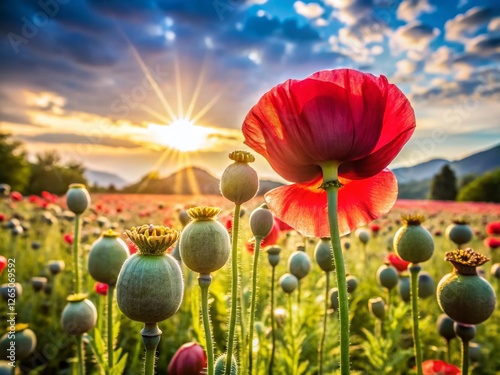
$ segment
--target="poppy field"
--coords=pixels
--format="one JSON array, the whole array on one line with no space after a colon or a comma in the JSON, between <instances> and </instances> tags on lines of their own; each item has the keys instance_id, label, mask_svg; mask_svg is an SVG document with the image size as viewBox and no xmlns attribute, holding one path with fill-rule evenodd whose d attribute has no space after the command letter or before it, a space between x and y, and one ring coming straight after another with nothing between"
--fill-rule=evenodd
<instances>
[{"instance_id":1,"label":"poppy field","mask_svg":"<svg viewBox=\"0 0 500 375\"><path fill-rule=\"evenodd\" d=\"M481 273L498 292L500 288L498 247L500 206L491 204L414 201L398 201L391 212L341 239L346 264L351 326L350 335L351 371L360 374L413 374L415 370L407 264L393 252L393 236L402 225L401 214L423 214L426 218L423 224L432 235L435 250L431 258L421 266L419 291L419 329L425 374L458 374L461 362L460 339L440 325L442 312L436 300L436 287L441 278L452 271L452 266L444 260L445 253L458 247L450 238L450 229L457 219L466 220L473 236L462 248L470 247L493 260L480 267ZM335 281L330 277L329 289L325 289L326 273L318 264L321 260L320 250L325 241L319 238L303 236L276 218L262 243L258 268L258 295L254 307L254 331L252 342L248 345L252 276L252 265L255 243L250 225L250 216L264 200L257 196L241 206L238 242L238 266L241 282L237 297L238 307L234 353L241 371L248 371L248 347L253 351L253 374L314 374L319 372L319 344L324 339L323 373L330 374L338 372L339 344L339 323ZM38 374L74 374L77 361L76 340L61 326L61 314L68 303L65 298L73 292L73 255L75 214L68 210L65 199L46 194L40 197L5 196L1 202L0 218L2 222L0 249L2 264L2 315L7 329L9 259L15 259L16 298L15 307L18 336L30 332L37 339L18 341L16 370L21 373ZM81 218L81 288L95 307L97 315L96 325L83 334L85 373L92 374L108 373L107 360L109 353L106 341L108 285L96 282L87 270L90 249L110 229L119 234L133 255L137 248L123 232L130 227L152 223L180 230L186 225L186 210L193 207L213 206L222 209L216 218L231 234L233 227L233 204L221 196L175 196L95 195ZM162 332L156 354L156 373L183 374L200 374L206 363L205 338L200 311L201 298L196 273L181 265L184 290L179 310L158 325ZM144 347L141 337L142 324L124 316L113 301L114 335L111 348L115 356L113 366L126 374L138 374L143 371ZM469 344L470 374L496 374L500 369L499 349L500 312L497 307L489 319L476 326L477 332ZM213 274L208 299L215 359L225 353L230 309L230 261ZM14 373L5 358L1 373ZM175 255L175 244L167 250ZM4 357L4 336L1 344Z\"/></svg>"}]
</instances>

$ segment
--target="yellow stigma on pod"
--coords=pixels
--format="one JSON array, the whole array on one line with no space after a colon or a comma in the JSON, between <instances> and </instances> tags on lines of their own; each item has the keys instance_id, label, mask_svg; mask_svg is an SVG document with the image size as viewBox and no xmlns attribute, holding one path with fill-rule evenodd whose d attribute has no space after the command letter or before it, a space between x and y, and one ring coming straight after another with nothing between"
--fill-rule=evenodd
<instances>
[{"instance_id":1,"label":"yellow stigma on pod","mask_svg":"<svg viewBox=\"0 0 500 375\"><path fill-rule=\"evenodd\" d=\"M140 227L133 227L125 232L129 238L137 247L139 253L150 255L162 255L177 241L180 235L178 231L171 228L150 224L145 224Z\"/></svg>"},{"instance_id":2,"label":"yellow stigma on pod","mask_svg":"<svg viewBox=\"0 0 500 375\"><path fill-rule=\"evenodd\" d=\"M229 154L229 158L234 161L237 162L246 163L250 163L255 161L255 158L250 152L238 150L239 151L234 151Z\"/></svg>"},{"instance_id":3,"label":"yellow stigma on pod","mask_svg":"<svg viewBox=\"0 0 500 375\"><path fill-rule=\"evenodd\" d=\"M221 209L217 207L206 206L204 207L195 207L188 209L187 213L192 220L199 221L214 220L217 215L221 212Z\"/></svg>"}]
</instances>

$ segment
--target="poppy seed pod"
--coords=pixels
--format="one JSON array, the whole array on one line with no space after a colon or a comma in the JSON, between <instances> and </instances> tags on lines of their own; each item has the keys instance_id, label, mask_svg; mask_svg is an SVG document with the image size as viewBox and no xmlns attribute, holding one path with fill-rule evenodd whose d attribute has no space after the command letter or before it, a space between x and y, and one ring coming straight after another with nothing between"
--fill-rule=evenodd
<instances>
[{"instance_id":1,"label":"poppy seed pod","mask_svg":"<svg viewBox=\"0 0 500 375\"><path fill-rule=\"evenodd\" d=\"M91 201L90 196L84 184L70 184L69 189L66 195L66 203L69 210L75 214L82 214L89 206Z\"/></svg>"},{"instance_id":2,"label":"poppy seed pod","mask_svg":"<svg viewBox=\"0 0 500 375\"><path fill-rule=\"evenodd\" d=\"M334 261L333 254L329 237L325 238L321 238L317 244L314 251L314 255L316 262L319 266L324 272L329 272L335 270L335 265Z\"/></svg>"},{"instance_id":3,"label":"poppy seed pod","mask_svg":"<svg viewBox=\"0 0 500 375\"><path fill-rule=\"evenodd\" d=\"M338 288L334 287L336 288L332 288L329 292L329 296L330 298L331 308L335 311L337 311L339 307L338 294Z\"/></svg>"},{"instance_id":4,"label":"poppy seed pod","mask_svg":"<svg viewBox=\"0 0 500 375\"><path fill-rule=\"evenodd\" d=\"M369 232L365 230L360 228L355 231L355 235L361 243L365 244L366 245L369 241L370 240L370 236Z\"/></svg>"},{"instance_id":5,"label":"poppy seed pod","mask_svg":"<svg viewBox=\"0 0 500 375\"><path fill-rule=\"evenodd\" d=\"M350 294L354 292L357 288L358 286L358 282L357 278L351 275L349 276L347 276L346 280L347 288L347 292Z\"/></svg>"},{"instance_id":6,"label":"poppy seed pod","mask_svg":"<svg viewBox=\"0 0 500 375\"><path fill-rule=\"evenodd\" d=\"M479 362L479 361L481 358L481 346L478 344L474 342L470 342L469 345L469 351L468 349L469 359L473 362Z\"/></svg>"},{"instance_id":7,"label":"poppy seed pod","mask_svg":"<svg viewBox=\"0 0 500 375\"><path fill-rule=\"evenodd\" d=\"M421 224L424 220L422 216L418 215L411 215L402 217L403 225L395 234L393 244L395 250L401 259L413 263L419 263L424 262L430 259L434 251L434 242L431 233L425 228Z\"/></svg>"},{"instance_id":8,"label":"poppy seed pod","mask_svg":"<svg viewBox=\"0 0 500 375\"><path fill-rule=\"evenodd\" d=\"M216 359L214 366L214 375L224 375L225 373L225 366L227 355L224 353ZM238 368L236 358L232 355L231 362L231 368L230 375L237 375L238 373Z\"/></svg>"},{"instance_id":9,"label":"poppy seed pod","mask_svg":"<svg viewBox=\"0 0 500 375\"><path fill-rule=\"evenodd\" d=\"M385 317L385 301L380 297L375 297L377 298L373 298L369 299L368 304L370 313L375 317L380 320L383 320Z\"/></svg>"},{"instance_id":10,"label":"poppy seed pod","mask_svg":"<svg viewBox=\"0 0 500 375\"><path fill-rule=\"evenodd\" d=\"M456 322L454 324L454 330L456 334L456 336L460 338L463 342L468 342L474 338L476 334L476 329L475 325L466 325Z\"/></svg>"},{"instance_id":11,"label":"poppy seed pod","mask_svg":"<svg viewBox=\"0 0 500 375\"><path fill-rule=\"evenodd\" d=\"M298 281L297 277L292 274L288 273L285 274L280 277L279 282L279 283L285 293L290 294L298 287Z\"/></svg>"},{"instance_id":12,"label":"poppy seed pod","mask_svg":"<svg viewBox=\"0 0 500 375\"><path fill-rule=\"evenodd\" d=\"M410 300L410 279L408 275L407 274L405 275L400 275L399 280L398 287L398 291L401 298L404 302L409 302Z\"/></svg>"},{"instance_id":13,"label":"poppy seed pod","mask_svg":"<svg viewBox=\"0 0 500 375\"><path fill-rule=\"evenodd\" d=\"M494 278L499 279L500 279L500 263L496 263L492 265L491 270L491 274Z\"/></svg>"},{"instance_id":14,"label":"poppy seed pod","mask_svg":"<svg viewBox=\"0 0 500 375\"><path fill-rule=\"evenodd\" d=\"M236 205L240 205L252 199L257 193L259 186L259 181L257 172L248 164L255 161L255 157L251 153L244 151L234 151L229 154L229 158L235 162L226 167L220 179L220 189L223 196L230 201L235 203Z\"/></svg>"},{"instance_id":15,"label":"poppy seed pod","mask_svg":"<svg viewBox=\"0 0 500 375\"><path fill-rule=\"evenodd\" d=\"M63 310L61 317L61 323L64 331L70 335L80 335L87 332L96 326L97 312L95 307L91 301L86 298L87 294L74 294L67 297L68 303Z\"/></svg>"},{"instance_id":16,"label":"poppy seed pod","mask_svg":"<svg viewBox=\"0 0 500 375\"><path fill-rule=\"evenodd\" d=\"M376 274L376 278L379 285L384 288L391 290L397 285L399 280L397 271L394 267L384 264L379 267Z\"/></svg>"},{"instance_id":17,"label":"poppy seed pod","mask_svg":"<svg viewBox=\"0 0 500 375\"><path fill-rule=\"evenodd\" d=\"M35 292L42 291L40 290L44 289L47 283L47 278L45 277L32 277L31 279L31 283L33 288Z\"/></svg>"},{"instance_id":18,"label":"poppy seed pod","mask_svg":"<svg viewBox=\"0 0 500 375\"><path fill-rule=\"evenodd\" d=\"M0 339L0 359L5 360L9 360L7 357L13 355L16 360L23 360L33 353L36 347L37 341L36 334L32 330L28 328L28 324L17 324L13 327L10 328L15 331L8 330ZM15 341L14 349L14 353L11 353L12 348L10 342Z\"/></svg>"},{"instance_id":19,"label":"poppy seed pod","mask_svg":"<svg viewBox=\"0 0 500 375\"><path fill-rule=\"evenodd\" d=\"M303 251L294 251L290 256L288 260L288 266L289 272L295 276L299 280L303 278L310 272L311 266L311 262L309 257L307 253Z\"/></svg>"},{"instance_id":20,"label":"poppy seed pod","mask_svg":"<svg viewBox=\"0 0 500 375\"><path fill-rule=\"evenodd\" d=\"M119 274L116 289L118 307L129 319L151 324L163 321L173 315L178 309L182 301L184 286L181 269L177 261L171 256L165 253L179 238L179 231L165 227L149 225L144 225L138 228L133 227L125 232L138 248L137 252L126 260Z\"/></svg>"},{"instance_id":21,"label":"poppy seed pod","mask_svg":"<svg viewBox=\"0 0 500 375\"><path fill-rule=\"evenodd\" d=\"M61 260L52 260L48 262L47 266L49 270L52 275L56 275L59 273L64 271L65 267L65 262Z\"/></svg>"},{"instance_id":22,"label":"poppy seed pod","mask_svg":"<svg viewBox=\"0 0 500 375\"><path fill-rule=\"evenodd\" d=\"M202 274L209 274L216 271L225 265L230 255L230 239L227 229L220 223L216 221L216 216L220 213L221 209L214 207L196 207L188 210L188 213L192 220L184 229L180 235L179 246L181 259L186 266L193 271Z\"/></svg>"},{"instance_id":23,"label":"poppy seed pod","mask_svg":"<svg viewBox=\"0 0 500 375\"><path fill-rule=\"evenodd\" d=\"M185 210L181 210L178 215L179 220L183 228L184 227L191 221L191 219L187 211Z\"/></svg>"},{"instance_id":24,"label":"poppy seed pod","mask_svg":"<svg viewBox=\"0 0 500 375\"><path fill-rule=\"evenodd\" d=\"M270 264L272 267L276 267L278 264L280 260L280 256L281 248L277 246L271 246L266 249L266 251L268 255L268 260Z\"/></svg>"},{"instance_id":25,"label":"poppy seed pod","mask_svg":"<svg viewBox=\"0 0 500 375\"><path fill-rule=\"evenodd\" d=\"M466 222L462 221L455 221L454 223L449 225L446 229L445 234L447 238L448 238L457 245L460 246L467 243L471 241L473 236L473 232L470 226Z\"/></svg>"},{"instance_id":26,"label":"poppy seed pod","mask_svg":"<svg viewBox=\"0 0 500 375\"><path fill-rule=\"evenodd\" d=\"M441 314L438 318L436 323L436 327L439 334L441 336L447 340L448 341L449 341L457 336L454 330L454 324L455 322L449 317L445 314Z\"/></svg>"},{"instance_id":27,"label":"poppy seed pod","mask_svg":"<svg viewBox=\"0 0 500 375\"><path fill-rule=\"evenodd\" d=\"M429 297L435 294L436 287L434 281L428 272L422 272L419 274L418 289L418 295L419 297L424 299Z\"/></svg>"},{"instance_id":28,"label":"poppy seed pod","mask_svg":"<svg viewBox=\"0 0 500 375\"><path fill-rule=\"evenodd\" d=\"M495 293L491 285L483 278L478 275L476 268L489 260L487 257L470 249L464 250L456 250L446 253L445 260L450 261L454 267L454 271L444 276L439 283L437 289L437 300L442 311L455 321L464 324L471 325L480 324L489 318L495 309L496 299Z\"/></svg>"},{"instance_id":29,"label":"poppy seed pod","mask_svg":"<svg viewBox=\"0 0 500 375\"><path fill-rule=\"evenodd\" d=\"M265 237L270 233L273 227L274 223L274 218L271 212L268 208L267 205L263 204L252 212L250 216L250 226L252 233L256 238L259 237L263 239Z\"/></svg>"},{"instance_id":30,"label":"poppy seed pod","mask_svg":"<svg viewBox=\"0 0 500 375\"><path fill-rule=\"evenodd\" d=\"M17 282L15 283L5 283L0 286L0 294L5 301L7 301L10 299L15 298L19 299L22 295L23 293L23 289L22 284L21 284Z\"/></svg>"},{"instance_id":31,"label":"poppy seed pod","mask_svg":"<svg viewBox=\"0 0 500 375\"><path fill-rule=\"evenodd\" d=\"M13 375L13 369L11 366L11 362L4 360L0 360L0 375ZM0 191L0 193L0 199L2 196Z\"/></svg>"},{"instance_id":32,"label":"poppy seed pod","mask_svg":"<svg viewBox=\"0 0 500 375\"><path fill-rule=\"evenodd\" d=\"M97 281L110 285L115 285L117 280L118 275L124 262L129 256L129 252L128 247L124 241L119 237L118 233L112 230L108 230L98 239L93 243L88 256L88 270L91 276Z\"/></svg>"}]
</instances>

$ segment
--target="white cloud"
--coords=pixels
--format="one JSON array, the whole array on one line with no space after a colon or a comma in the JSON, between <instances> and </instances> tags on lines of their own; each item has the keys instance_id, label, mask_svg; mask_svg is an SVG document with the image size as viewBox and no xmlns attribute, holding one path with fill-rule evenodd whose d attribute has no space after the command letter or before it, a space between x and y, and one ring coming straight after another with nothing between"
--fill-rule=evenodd
<instances>
[{"instance_id":1,"label":"white cloud","mask_svg":"<svg viewBox=\"0 0 500 375\"><path fill-rule=\"evenodd\" d=\"M414 51L420 53L427 51L430 43L440 33L439 29L431 27L420 22L412 22L398 28L392 36L391 41L391 48L394 53L397 54L407 51Z\"/></svg>"},{"instance_id":2,"label":"white cloud","mask_svg":"<svg viewBox=\"0 0 500 375\"><path fill-rule=\"evenodd\" d=\"M297 13L307 18L313 19L319 17L324 13L324 9L317 3L313 3L305 4L304 2L300 1L296 1L294 4L294 8Z\"/></svg>"},{"instance_id":3,"label":"white cloud","mask_svg":"<svg viewBox=\"0 0 500 375\"><path fill-rule=\"evenodd\" d=\"M448 46L441 46L426 59L424 69L425 73L438 74L447 74L451 72L450 65L453 52Z\"/></svg>"},{"instance_id":4,"label":"white cloud","mask_svg":"<svg viewBox=\"0 0 500 375\"><path fill-rule=\"evenodd\" d=\"M406 75L410 75L416 72L418 68L418 64L414 61L409 60L405 59L403 59L396 62L397 73L404 76Z\"/></svg>"},{"instance_id":5,"label":"white cloud","mask_svg":"<svg viewBox=\"0 0 500 375\"><path fill-rule=\"evenodd\" d=\"M500 35L488 34L484 34L474 38L470 40L466 43L466 51L468 52L477 54L483 56L490 56L496 53L500 53Z\"/></svg>"},{"instance_id":6,"label":"white cloud","mask_svg":"<svg viewBox=\"0 0 500 375\"><path fill-rule=\"evenodd\" d=\"M489 22L488 26L488 30L491 32L500 31L500 17L496 17L498 18L494 18Z\"/></svg>"},{"instance_id":7,"label":"white cloud","mask_svg":"<svg viewBox=\"0 0 500 375\"><path fill-rule=\"evenodd\" d=\"M431 13L435 11L435 7L431 6L427 0L403 0L397 10L397 15L398 19L402 19L410 22L416 19L422 13Z\"/></svg>"},{"instance_id":8,"label":"white cloud","mask_svg":"<svg viewBox=\"0 0 500 375\"><path fill-rule=\"evenodd\" d=\"M493 18L493 13L490 9L481 7L475 7L470 9L465 14L459 14L454 18L447 21L445 25L445 29L446 31L445 36L447 40L463 42L465 41L476 33L478 29L488 23Z\"/></svg>"},{"instance_id":9,"label":"white cloud","mask_svg":"<svg viewBox=\"0 0 500 375\"><path fill-rule=\"evenodd\" d=\"M373 15L372 2L369 0L325 0L325 4L330 5L336 9L331 13L342 22L348 25L352 25L356 24L359 20L371 17Z\"/></svg>"}]
</instances>

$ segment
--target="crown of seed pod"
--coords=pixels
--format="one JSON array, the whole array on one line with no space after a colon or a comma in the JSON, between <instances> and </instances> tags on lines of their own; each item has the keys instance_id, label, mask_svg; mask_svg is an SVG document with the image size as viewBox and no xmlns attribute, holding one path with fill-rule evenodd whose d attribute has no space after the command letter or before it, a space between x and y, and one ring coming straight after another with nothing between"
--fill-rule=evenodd
<instances>
[{"instance_id":1,"label":"crown of seed pod","mask_svg":"<svg viewBox=\"0 0 500 375\"><path fill-rule=\"evenodd\" d=\"M379 267L376 274L376 278L379 285L384 288L391 290L398 284L399 279L397 270L393 267L385 264Z\"/></svg>"},{"instance_id":2,"label":"crown of seed pod","mask_svg":"<svg viewBox=\"0 0 500 375\"><path fill-rule=\"evenodd\" d=\"M0 359L9 361L10 362L14 362L18 360L23 360L33 353L36 347L37 342L37 338L34 332L28 328L28 324L23 324L21 323L14 326L14 331L8 330L0 339ZM13 370L10 374L14 374ZM13 341L15 345L12 345ZM14 359L10 358L8 357L13 357Z\"/></svg>"},{"instance_id":3,"label":"crown of seed pod","mask_svg":"<svg viewBox=\"0 0 500 375\"><path fill-rule=\"evenodd\" d=\"M216 271L225 265L230 255L230 239L227 229L220 223L216 221L216 217L222 209L214 207L195 207L188 210L188 214L192 220L184 229L181 234L179 243L180 255L182 260L187 267L193 271L202 274L209 274Z\"/></svg>"},{"instance_id":4,"label":"crown of seed pod","mask_svg":"<svg viewBox=\"0 0 500 375\"><path fill-rule=\"evenodd\" d=\"M417 215L402 216L403 225L395 234L393 242L394 248L401 259L413 263L419 263L424 262L430 259L434 251L434 242L431 233L425 228L421 224L424 220L423 216Z\"/></svg>"},{"instance_id":5,"label":"crown of seed pod","mask_svg":"<svg viewBox=\"0 0 500 375\"><path fill-rule=\"evenodd\" d=\"M128 247L124 241L120 238L118 233L110 229L104 233L100 238L93 243L88 256L88 270L91 276L97 281L110 285L115 285L117 280L118 275L124 262L129 256L129 252Z\"/></svg>"},{"instance_id":6,"label":"crown of seed pod","mask_svg":"<svg viewBox=\"0 0 500 375\"><path fill-rule=\"evenodd\" d=\"M69 210L75 214L82 214L89 206L91 201L90 196L84 184L70 184L69 189L66 195L66 203Z\"/></svg>"},{"instance_id":7,"label":"crown of seed pod","mask_svg":"<svg viewBox=\"0 0 500 375\"><path fill-rule=\"evenodd\" d=\"M380 320L383 320L385 317L385 301L380 297L375 297L377 298L373 298L369 299L368 304L370 313L375 317Z\"/></svg>"},{"instance_id":8,"label":"crown of seed pod","mask_svg":"<svg viewBox=\"0 0 500 375\"><path fill-rule=\"evenodd\" d=\"M251 153L244 151L234 151L229 154L229 158L235 162L231 164L224 170L220 180L220 189L223 196L230 201L238 205L246 202L253 198L257 193L259 186L259 181L257 172L248 164L255 161L255 157Z\"/></svg>"},{"instance_id":9,"label":"crown of seed pod","mask_svg":"<svg viewBox=\"0 0 500 375\"><path fill-rule=\"evenodd\" d=\"M273 227L274 223L274 219L273 215L266 204L262 204L261 206L257 208L251 213L250 218L250 227L253 235L256 239L258 237L262 239L266 237L271 231Z\"/></svg>"},{"instance_id":10,"label":"crown of seed pod","mask_svg":"<svg viewBox=\"0 0 500 375\"><path fill-rule=\"evenodd\" d=\"M63 310L61 317L61 323L64 331L70 335L80 335L87 332L96 326L97 312L95 307L91 301L87 299L87 294L74 294L67 297L68 303Z\"/></svg>"},{"instance_id":11,"label":"crown of seed pod","mask_svg":"<svg viewBox=\"0 0 500 375\"><path fill-rule=\"evenodd\" d=\"M126 260L118 276L116 288L118 305L120 309L129 319L151 324L163 321L173 315L178 309L182 301L184 286L181 269L177 261L165 252L179 239L179 232L168 227L149 225L144 225L138 228L134 227L126 231L127 236L137 247L138 251Z\"/></svg>"},{"instance_id":12,"label":"crown of seed pod","mask_svg":"<svg viewBox=\"0 0 500 375\"><path fill-rule=\"evenodd\" d=\"M333 254L329 237L325 237L320 239L316 246L314 251L314 255L316 262L319 266L324 272L329 272L335 270L335 265L334 261Z\"/></svg>"},{"instance_id":13,"label":"crown of seed pod","mask_svg":"<svg viewBox=\"0 0 500 375\"><path fill-rule=\"evenodd\" d=\"M268 255L268 260L270 264L272 267L276 267L278 264L280 260L280 256L281 248L277 246L271 246L266 249L266 251Z\"/></svg>"},{"instance_id":14,"label":"crown of seed pod","mask_svg":"<svg viewBox=\"0 0 500 375\"><path fill-rule=\"evenodd\" d=\"M288 273L285 274L280 277L279 282L279 283L285 293L290 294L298 287L298 281L297 277L292 274Z\"/></svg>"},{"instance_id":15,"label":"crown of seed pod","mask_svg":"<svg viewBox=\"0 0 500 375\"><path fill-rule=\"evenodd\" d=\"M460 220L456 220L446 228L445 233L446 237L448 238L457 245L460 246L469 242L472 240L473 234L472 228L468 225L466 221Z\"/></svg>"},{"instance_id":16,"label":"crown of seed pod","mask_svg":"<svg viewBox=\"0 0 500 375\"><path fill-rule=\"evenodd\" d=\"M311 261L307 253L303 251L298 250L293 252L290 256L288 260L288 266L289 272L295 276L299 280L303 278L310 272L311 266Z\"/></svg>"},{"instance_id":17,"label":"crown of seed pod","mask_svg":"<svg viewBox=\"0 0 500 375\"><path fill-rule=\"evenodd\" d=\"M446 253L445 260L451 262L454 268L453 272L444 276L439 283L437 289L437 300L440 307L450 318L459 323L471 325L480 324L489 318L495 309L496 299L495 293L491 285L483 278L478 275L476 268L489 260L487 257L469 248L464 250L456 250Z\"/></svg>"}]
</instances>

